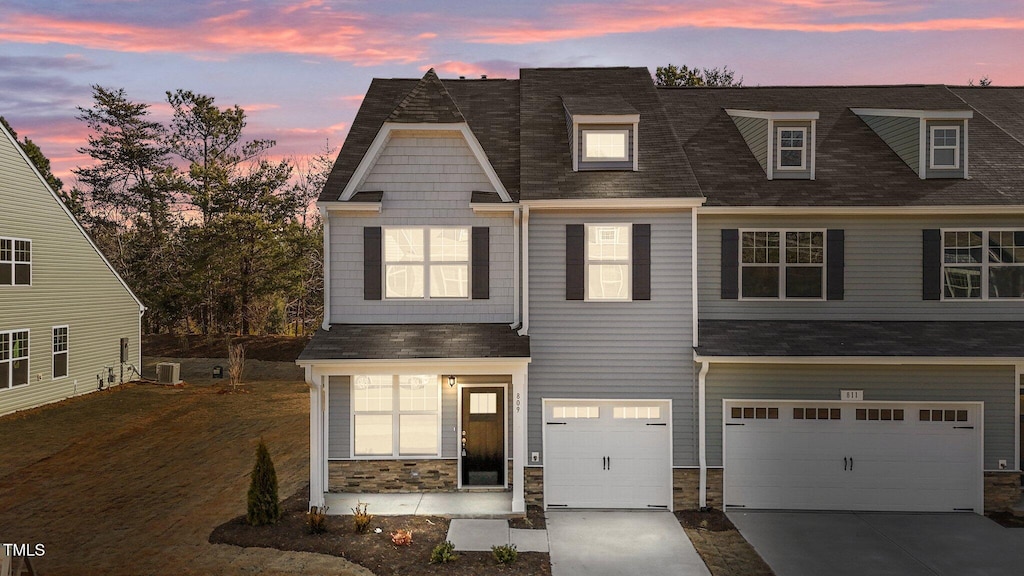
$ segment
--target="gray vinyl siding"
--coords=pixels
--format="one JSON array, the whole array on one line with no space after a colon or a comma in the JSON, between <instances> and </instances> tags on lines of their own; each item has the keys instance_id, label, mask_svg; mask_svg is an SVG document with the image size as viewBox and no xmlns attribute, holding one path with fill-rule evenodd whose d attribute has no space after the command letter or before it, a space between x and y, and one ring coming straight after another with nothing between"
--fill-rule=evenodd
<instances>
[{"instance_id":1,"label":"gray vinyl siding","mask_svg":"<svg viewBox=\"0 0 1024 576\"><path fill-rule=\"evenodd\" d=\"M962 179L964 176L965 156L965 140L966 132L963 120L930 120L926 122L926 139L925 172L927 178L943 178ZM931 156L931 128L939 126L955 126L960 128L959 135L959 168L955 169L934 169L930 168Z\"/></svg>"},{"instance_id":2,"label":"gray vinyl siding","mask_svg":"<svg viewBox=\"0 0 1024 576\"><path fill-rule=\"evenodd\" d=\"M632 124L610 124L606 125L602 124L587 124L578 126L576 137L578 168L581 171L592 170L632 170L634 161L634 132ZM584 161L583 148L583 130L628 130L627 147L628 161L614 161L604 162Z\"/></svg>"},{"instance_id":3,"label":"gray vinyl siding","mask_svg":"<svg viewBox=\"0 0 1024 576\"><path fill-rule=\"evenodd\" d=\"M4 133L0 133L0 236L32 240L32 286L0 286L0 331L29 329L29 384L20 387L0 389L0 415L56 401L97 390L99 375L107 386L107 367L113 368L116 383L121 381L120 338L129 338L128 362L124 364L124 380L132 380L131 365L141 369L139 304L117 278L63 208L53 197ZM68 377L56 380L52 379L52 326L69 325Z\"/></svg>"},{"instance_id":4,"label":"gray vinyl siding","mask_svg":"<svg viewBox=\"0 0 1024 576\"><path fill-rule=\"evenodd\" d=\"M331 291L330 322L335 323L511 323L513 319L514 275L514 251L513 220L510 212L493 215L474 213L470 205L471 191L495 191L461 134L450 133L444 137L420 132L416 137L393 137L379 156L361 190L384 192L381 213L370 215L330 213L330 277ZM490 228L490 299L446 300L363 300L363 227L398 226L484 226Z\"/></svg>"},{"instance_id":5,"label":"gray vinyl siding","mask_svg":"<svg viewBox=\"0 0 1024 576\"><path fill-rule=\"evenodd\" d=\"M707 449L708 465L722 466L722 399L839 400L840 389L863 389L865 401L952 402L984 402L984 465L986 469L997 469L999 458L1014 463L1015 447L1015 371L1013 366L922 366L791 365L712 364L706 379Z\"/></svg>"},{"instance_id":6,"label":"gray vinyl siding","mask_svg":"<svg viewBox=\"0 0 1024 576\"><path fill-rule=\"evenodd\" d=\"M920 121L916 118L909 118L874 116L860 116L864 122L916 173L920 174L919 168L920 132Z\"/></svg>"},{"instance_id":7,"label":"gray vinyl siding","mask_svg":"<svg viewBox=\"0 0 1024 576\"><path fill-rule=\"evenodd\" d=\"M811 173L812 158L814 153L814 145L811 127L811 122L787 121L774 121L773 126L772 146L773 148L773 161L775 165L773 172L773 179L779 180L786 179L810 179ZM778 167L779 163L778 159L780 154L778 137L780 130L789 129L802 127L805 131L805 169L801 170L781 169Z\"/></svg>"},{"instance_id":8,"label":"gray vinyl siding","mask_svg":"<svg viewBox=\"0 0 1024 576\"><path fill-rule=\"evenodd\" d=\"M698 219L699 297L699 314L702 319L881 320L1024 320L1024 301L1000 300L980 301L922 300L922 230L932 228L979 229L997 227L1024 227L1021 219L1008 216L832 217L793 217L714 215L700 215ZM845 294L843 300L813 301L779 300L721 300L721 232L722 228L795 229L845 229Z\"/></svg>"},{"instance_id":9,"label":"gray vinyl siding","mask_svg":"<svg viewBox=\"0 0 1024 576\"><path fill-rule=\"evenodd\" d=\"M327 434L328 432L328 458L349 458L351 454L351 376L329 376Z\"/></svg>"},{"instance_id":10,"label":"gray vinyl siding","mask_svg":"<svg viewBox=\"0 0 1024 576\"><path fill-rule=\"evenodd\" d=\"M695 465L695 428L692 348L691 263L691 214L687 212L648 214L631 212L626 216L533 213L529 226L529 266L531 361L529 371L528 452L542 452L542 399L548 398L641 399L672 399L674 465ZM649 223L651 227L651 301L605 303L565 300L565 224L582 224L601 222Z\"/></svg>"},{"instance_id":11,"label":"gray vinyl siding","mask_svg":"<svg viewBox=\"0 0 1024 576\"><path fill-rule=\"evenodd\" d=\"M743 137L755 158L763 169L767 172L768 119L753 118L737 116L732 116L732 120Z\"/></svg>"}]
</instances>

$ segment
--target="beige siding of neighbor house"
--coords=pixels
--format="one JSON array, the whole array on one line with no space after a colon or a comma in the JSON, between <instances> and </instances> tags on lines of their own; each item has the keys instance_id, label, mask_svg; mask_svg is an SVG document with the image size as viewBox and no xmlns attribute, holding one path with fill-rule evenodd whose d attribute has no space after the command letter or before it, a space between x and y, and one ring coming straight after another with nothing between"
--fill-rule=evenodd
<instances>
[{"instance_id":1,"label":"beige siding of neighbor house","mask_svg":"<svg viewBox=\"0 0 1024 576\"><path fill-rule=\"evenodd\" d=\"M109 267L61 204L56 200L6 133L0 130L0 236L32 240L32 286L0 286L0 331L30 330L28 385L0 389L0 415L57 401L98 389L98 376L106 382L108 367L113 369L116 384L121 381L122 367L125 381L130 379L129 365L140 366L140 305ZM67 378L53 379L52 327L64 325L69 327L69 357ZM120 338L129 338L129 362L122 366L120 361Z\"/></svg>"}]
</instances>

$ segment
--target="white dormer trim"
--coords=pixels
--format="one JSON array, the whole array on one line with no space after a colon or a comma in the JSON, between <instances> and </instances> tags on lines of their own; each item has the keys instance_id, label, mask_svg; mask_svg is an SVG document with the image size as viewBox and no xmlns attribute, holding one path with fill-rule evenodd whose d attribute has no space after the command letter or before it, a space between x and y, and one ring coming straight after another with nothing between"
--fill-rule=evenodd
<instances>
[{"instance_id":1,"label":"white dormer trim","mask_svg":"<svg viewBox=\"0 0 1024 576\"><path fill-rule=\"evenodd\" d=\"M623 115L573 115L574 123L579 124L638 124L640 120L640 114L625 114Z\"/></svg>"},{"instance_id":2,"label":"white dormer trim","mask_svg":"<svg viewBox=\"0 0 1024 576\"><path fill-rule=\"evenodd\" d=\"M574 115L570 114L572 121L571 133L569 137L573 171L578 173L580 160L578 137L581 124L591 125L612 124L622 125L627 124L631 125L633 138L632 151L632 171L638 171L639 136L638 127L640 119L640 114L600 115Z\"/></svg>"},{"instance_id":3,"label":"white dormer trim","mask_svg":"<svg viewBox=\"0 0 1024 576\"><path fill-rule=\"evenodd\" d=\"M763 119L774 121L815 121L819 119L821 113L814 111L763 111L732 109L725 109L726 113L732 116L736 116Z\"/></svg>"},{"instance_id":4,"label":"white dormer trim","mask_svg":"<svg viewBox=\"0 0 1024 576\"><path fill-rule=\"evenodd\" d=\"M353 197L365 180L376 159L390 139L392 133L396 131L456 131L460 132L494 188L503 202L512 202L510 195L498 177L478 140L465 122L459 123L407 123L385 122L379 131L348 182L339 200L346 203Z\"/></svg>"},{"instance_id":5,"label":"white dormer trim","mask_svg":"<svg viewBox=\"0 0 1024 576\"><path fill-rule=\"evenodd\" d=\"M926 120L967 120L973 118L973 110L928 110L894 109L856 108L851 108L851 111L859 116L867 115L873 116L913 118L918 118Z\"/></svg>"}]
</instances>

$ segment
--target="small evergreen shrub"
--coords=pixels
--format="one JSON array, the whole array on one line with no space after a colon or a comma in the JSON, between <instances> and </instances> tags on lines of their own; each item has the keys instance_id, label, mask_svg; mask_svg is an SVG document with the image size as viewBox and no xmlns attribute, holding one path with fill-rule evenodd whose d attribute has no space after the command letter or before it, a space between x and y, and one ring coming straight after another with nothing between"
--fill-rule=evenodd
<instances>
[{"instance_id":1,"label":"small evergreen shrub","mask_svg":"<svg viewBox=\"0 0 1024 576\"><path fill-rule=\"evenodd\" d=\"M256 461L251 474L251 482L248 492L247 519L248 523L255 526L267 525L276 523L281 518L281 511L278 496L278 483L275 469L268 450L261 437L256 454Z\"/></svg>"},{"instance_id":2,"label":"small evergreen shrub","mask_svg":"<svg viewBox=\"0 0 1024 576\"><path fill-rule=\"evenodd\" d=\"M501 565L506 565L514 563L516 561L518 554L515 544L508 544L510 545L492 546L492 554L497 563Z\"/></svg>"},{"instance_id":3,"label":"small evergreen shrub","mask_svg":"<svg viewBox=\"0 0 1024 576\"><path fill-rule=\"evenodd\" d=\"M446 564L452 562L460 556L455 553L455 549L454 544L450 541L446 541L439 544L431 551L430 563L435 564Z\"/></svg>"},{"instance_id":4,"label":"small evergreen shrub","mask_svg":"<svg viewBox=\"0 0 1024 576\"><path fill-rule=\"evenodd\" d=\"M355 528L356 533L361 534L367 531L370 523L374 516L367 512L368 503L357 503L356 507L352 509Z\"/></svg>"},{"instance_id":5,"label":"small evergreen shrub","mask_svg":"<svg viewBox=\"0 0 1024 576\"><path fill-rule=\"evenodd\" d=\"M311 534L320 534L326 532L327 511L330 507L326 506L320 507L312 506L306 516L306 521L307 531Z\"/></svg>"}]
</instances>

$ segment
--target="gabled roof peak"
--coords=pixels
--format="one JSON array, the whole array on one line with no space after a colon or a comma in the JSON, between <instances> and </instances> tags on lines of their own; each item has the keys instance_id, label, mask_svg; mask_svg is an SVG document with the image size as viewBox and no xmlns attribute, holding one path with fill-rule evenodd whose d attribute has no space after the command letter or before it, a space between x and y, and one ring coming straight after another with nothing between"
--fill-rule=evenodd
<instances>
[{"instance_id":1,"label":"gabled roof peak","mask_svg":"<svg viewBox=\"0 0 1024 576\"><path fill-rule=\"evenodd\" d=\"M437 75L431 67L418 83L405 97L391 113L386 120L387 122L410 123L461 123L466 121L462 113Z\"/></svg>"}]
</instances>

